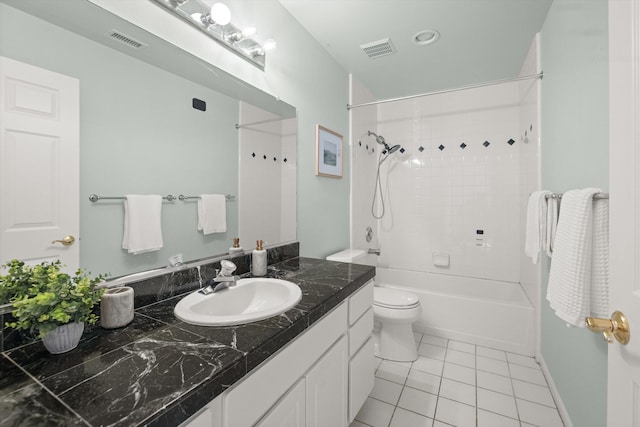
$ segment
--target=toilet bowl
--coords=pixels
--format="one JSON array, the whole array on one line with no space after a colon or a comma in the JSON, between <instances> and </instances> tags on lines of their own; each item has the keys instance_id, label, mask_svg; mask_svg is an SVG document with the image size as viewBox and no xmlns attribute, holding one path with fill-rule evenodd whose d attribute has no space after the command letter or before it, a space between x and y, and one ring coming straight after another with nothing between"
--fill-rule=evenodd
<instances>
[{"instance_id":1,"label":"toilet bowl","mask_svg":"<svg viewBox=\"0 0 640 427\"><path fill-rule=\"evenodd\" d=\"M418 296L410 292L389 288L374 286L374 301L373 305L374 323L374 328L373 332L375 355L383 359L406 362L414 361L418 358L417 347L413 334L412 325L420 315L421 308ZM369 264L364 250L348 249L329 256L327 260L342 262Z\"/></svg>"},{"instance_id":2,"label":"toilet bowl","mask_svg":"<svg viewBox=\"0 0 640 427\"><path fill-rule=\"evenodd\" d=\"M384 359L404 362L415 361L418 357L417 348L412 329L412 325L419 317L421 308L418 296L412 293L395 289L376 286L374 290L374 302L373 306L374 318L374 346L376 356Z\"/></svg>"}]
</instances>

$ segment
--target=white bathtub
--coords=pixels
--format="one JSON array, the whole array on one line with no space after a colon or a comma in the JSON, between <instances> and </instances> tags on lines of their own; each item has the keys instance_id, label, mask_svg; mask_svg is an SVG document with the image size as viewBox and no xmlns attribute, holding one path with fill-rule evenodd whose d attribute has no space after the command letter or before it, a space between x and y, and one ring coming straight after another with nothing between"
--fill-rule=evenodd
<instances>
[{"instance_id":1,"label":"white bathtub","mask_svg":"<svg viewBox=\"0 0 640 427\"><path fill-rule=\"evenodd\" d=\"M421 315L412 329L419 332L467 342L492 348L530 356L534 356L534 310L519 283L505 282L377 267L375 282L379 286L402 289L413 292L419 296L422 307Z\"/></svg>"}]
</instances>

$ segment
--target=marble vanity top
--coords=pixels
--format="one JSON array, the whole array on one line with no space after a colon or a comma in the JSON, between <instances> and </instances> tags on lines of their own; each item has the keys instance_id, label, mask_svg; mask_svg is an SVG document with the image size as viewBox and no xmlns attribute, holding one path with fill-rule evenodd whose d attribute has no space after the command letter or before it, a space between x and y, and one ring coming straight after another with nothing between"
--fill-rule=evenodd
<instances>
[{"instance_id":1,"label":"marble vanity top","mask_svg":"<svg viewBox=\"0 0 640 427\"><path fill-rule=\"evenodd\" d=\"M301 333L373 277L376 269L368 266L297 257L269 266L268 277L282 278L298 284L302 291L302 300L292 309L276 317L240 326L208 327L190 325L175 319L173 307L186 293L137 307L133 322L125 328L110 330L94 327L85 332L77 349L61 355L50 355L39 340L0 353L0 424L11 426L34 426L38 425L65 426L79 425L99 426L178 425L189 417Z\"/></svg>"}]
</instances>

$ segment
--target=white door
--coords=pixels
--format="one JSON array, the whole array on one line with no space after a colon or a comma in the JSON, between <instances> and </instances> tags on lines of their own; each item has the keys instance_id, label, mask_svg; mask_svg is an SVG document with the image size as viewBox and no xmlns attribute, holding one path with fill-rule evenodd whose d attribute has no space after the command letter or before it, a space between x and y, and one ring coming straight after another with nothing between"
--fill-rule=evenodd
<instances>
[{"instance_id":1,"label":"white door","mask_svg":"<svg viewBox=\"0 0 640 427\"><path fill-rule=\"evenodd\" d=\"M607 423L609 427L626 426L640 426L640 205L640 13L640 0L609 0L610 109L610 254L610 311L618 310L625 314L630 323L630 342L625 346L615 342L609 346L608 359L608 390Z\"/></svg>"},{"instance_id":2,"label":"white door","mask_svg":"<svg viewBox=\"0 0 640 427\"><path fill-rule=\"evenodd\" d=\"M0 264L4 264L12 259L20 259L32 264L45 260L52 261L59 259L67 266L67 271L75 271L79 265L79 83L76 79L0 56L0 185ZM76 240L67 237L64 244L54 240L63 240L69 235Z\"/></svg>"}]
</instances>

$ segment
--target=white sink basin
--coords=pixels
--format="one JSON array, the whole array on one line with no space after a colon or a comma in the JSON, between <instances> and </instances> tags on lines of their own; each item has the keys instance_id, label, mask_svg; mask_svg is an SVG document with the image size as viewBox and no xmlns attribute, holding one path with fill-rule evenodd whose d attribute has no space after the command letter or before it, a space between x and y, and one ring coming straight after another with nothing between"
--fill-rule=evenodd
<instances>
[{"instance_id":1,"label":"white sink basin","mask_svg":"<svg viewBox=\"0 0 640 427\"><path fill-rule=\"evenodd\" d=\"M238 325L265 319L283 313L296 305L301 300L301 291L297 284L284 280L267 278L247 278L238 280L236 285L208 295L203 294L197 291L185 297L176 305L174 312L177 318L187 323L196 325L209 326Z\"/></svg>"}]
</instances>

